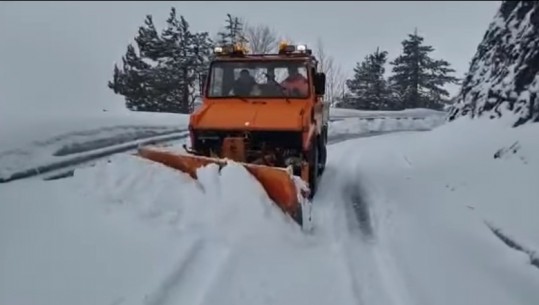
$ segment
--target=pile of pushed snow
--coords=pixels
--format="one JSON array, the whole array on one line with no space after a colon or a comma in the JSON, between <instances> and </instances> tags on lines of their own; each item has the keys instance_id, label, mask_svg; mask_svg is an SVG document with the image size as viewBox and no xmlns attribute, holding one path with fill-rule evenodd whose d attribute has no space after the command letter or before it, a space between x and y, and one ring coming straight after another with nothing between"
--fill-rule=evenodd
<instances>
[{"instance_id":1,"label":"pile of pushed snow","mask_svg":"<svg viewBox=\"0 0 539 305\"><path fill-rule=\"evenodd\" d=\"M529 122L539 122L539 1L503 1L499 11L494 18L478 47L477 52L472 60L470 68L457 101L450 114L450 120L460 116L467 116L476 117L485 116L494 118L502 116L504 112L508 110L518 115L513 122L515 126Z\"/></svg>"},{"instance_id":2,"label":"pile of pushed snow","mask_svg":"<svg viewBox=\"0 0 539 305\"><path fill-rule=\"evenodd\" d=\"M201 168L197 172L198 179L194 180L186 174L157 163L134 156L126 155L116 155L107 162L100 162L96 166L77 170L69 183L73 189L81 190L81 196L92 198L94 202L102 202L110 208L119 207L128 211L134 211L143 218L156 219L163 223L173 224L174 229L189 234L221 234L222 239L228 236L240 237L251 232L253 227L263 231L265 226L270 231L275 231L275 227L280 227L287 222L293 225L290 220L280 212L268 197L260 183L241 165L232 163L219 170L218 165L211 165Z\"/></svg>"},{"instance_id":3,"label":"pile of pushed snow","mask_svg":"<svg viewBox=\"0 0 539 305\"><path fill-rule=\"evenodd\" d=\"M296 244L289 240L301 238L299 227L273 204L257 181L241 165L231 164L219 171L216 166L208 166L198 171L199 181L192 180L188 175L135 156L121 154L87 168L77 169L72 178L51 181L27 180L0 185L0 245L0 304L70 304L75 300L81 305L104 304L160 304L172 296L180 303L191 304L198 293L205 293L212 276L221 283L227 280L221 268L230 268L239 255L258 249L279 255L279 243ZM239 250L237 244L247 240L249 247ZM271 255L271 259L282 260L278 255ZM303 255L293 255L299 260Z\"/></svg>"}]
</instances>

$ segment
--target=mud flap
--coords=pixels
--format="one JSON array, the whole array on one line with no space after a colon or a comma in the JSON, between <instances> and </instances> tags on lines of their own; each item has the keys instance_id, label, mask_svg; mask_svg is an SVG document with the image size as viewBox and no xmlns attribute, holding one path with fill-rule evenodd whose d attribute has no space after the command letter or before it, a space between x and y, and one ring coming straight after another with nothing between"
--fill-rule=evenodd
<instances>
[{"instance_id":1,"label":"mud flap","mask_svg":"<svg viewBox=\"0 0 539 305\"><path fill-rule=\"evenodd\" d=\"M254 176L260 183L266 192L269 198L275 202L278 206L301 226L305 217L302 204L308 200L304 197L308 190L303 182L300 178L293 175L292 168L281 168L235 162L244 166L250 174ZM190 175L193 179L197 179L196 173L198 168L211 164L218 164L221 168L227 165L228 161L224 159L213 158L183 154L175 153L155 148L144 147L139 149L138 156L164 165L178 170Z\"/></svg>"}]
</instances>

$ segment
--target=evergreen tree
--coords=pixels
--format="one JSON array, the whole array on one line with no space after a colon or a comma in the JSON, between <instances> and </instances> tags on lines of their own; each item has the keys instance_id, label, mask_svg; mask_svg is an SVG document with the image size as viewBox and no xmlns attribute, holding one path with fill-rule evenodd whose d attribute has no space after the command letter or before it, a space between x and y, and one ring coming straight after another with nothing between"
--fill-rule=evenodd
<instances>
[{"instance_id":1,"label":"evergreen tree","mask_svg":"<svg viewBox=\"0 0 539 305\"><path fill-rule=\"evenodd\" d=\"M355 109L374 110L391 109L395 107L391 102L391 97L387 82L384 77L385 70L384 66L387 60L387 51L381 51L377 48L375 52L366 56L362 62L357 64L354 70L354 76L352 80L347 80L346 84L351 94L346 97L346 104L353 104Z\"/></svg>"},{"instance_id":2,"label":"evergreen tree","mask_svg":"<svg viewBox=\"0 0 539 305\"><path fill-rule=\"evenodd\" d=\"M214 45L213 41L209 37L209 33L204 32L202 33L196 33L193 39L193 51L195 60L194 63L194 72L197 80L195 93L192 98L194 102L201 97L203 89L204 80L206 79L209 66L210 62L213 58L213 49Z\"/></svg>"},{"instance_id":3,"label":"evergreen tree","mask_svg":"<svg viewBox=\"0 0 539 305\"><path fill-rule=\"evenodd\" d=\"M435 50L433 47L428 45L423 45L424 38L418 35L416 30L414 34L409 34L408 39L402 42L403 50L403 54L390 63L393 65L393 74L389 79L393 89L397 92L402 105L406 108L415 108L420 107L436 109L442 109L445 102L449 94L443 87L446 83L458 83L458 79L448 74L455 72L447 61L443 60L435 60L429 57L429 53Z\"/></svg>"},{"instance_id":4,"label":"evergreen tree","mask_svg":"<svg viewBox=\"0 0 539 305\"><path fill-rule=\"evenodd\" d=\"M145 25L139 28L138 32L138 36L134 39L138 46L140 51L140 56L148 58L155 61L161 56L161 51L162 47L160 38L154 25L152 15L147 15L144 23Z\"/></svg>"},{"instance_id":5,"label":"evergreen tree","mask_svg":"<svg viewBox=\"0 0 539 305\"><path fill-rule=\"evenodd\" d=\"M133 46L129 45L126 55L123 59L123 69L118 68L115 64L113 79L108 85L115 93L123 95L126 100L126 105L129 110L164 112L187 113L192 112L197 91L200 92L201 75L208 63L211 45L207 33L192 33L187 22L183 16L177 18L175 9L171 8L170 14L166 22L166 27L159 36L153 24L152 17L147 15L144 26L139 28L138 34L135 39L141 56L137 55Z\"/></svg>"},{"instance_id":6,"label":"evergreen tree","mask_svg":"<svg viewBox=\"0 0 539 305\"><path fill-rule=\"evenodd\" d=\"M247 43L247 41L244 34L243 23L238 17L234 17L230 14L227 14L226 24L223 31L218 32L219 40L220 45L232 45L240 43L240 44Z\"/></svg>"},{"instance_id":7,"label":"evergreen tree","mask_svg":"<svg viewBox=\"0 0 539 305\"><path fill-rule=\"evenodd\" d=\"M194 35L190 31L188 23L182 15L177 19L175 10L173 8L167 21L167 27L163 32L161 36L164 42L164 46L167 56L166 75L168 79L166 81L169 85L168 90L172 93L170 99L178 100L180 104L180 112L185 113L189 113L192 109L193 101L191 97L194 87L196 77L193 72L196 61L193 54L193 40Z\"/></svg>"},{"instance_id":8,"label":"evergreen tree","mask_svg":"<svg viewBox=\"0 0 539 305\"><path fill-rule=\"evenodd\" d=\"M128 44L126 55L122 57L122 70L115 63L113 76L113 80L108 82L108 87L112 89L117 94L124 95L126 102L126 107L131 110L138 111L151 111L156 106L152 104L151 93L151 88L147 85L151 74L151 66L144 62L137 54L133 45Z\"/></svg>"}]
</instances>

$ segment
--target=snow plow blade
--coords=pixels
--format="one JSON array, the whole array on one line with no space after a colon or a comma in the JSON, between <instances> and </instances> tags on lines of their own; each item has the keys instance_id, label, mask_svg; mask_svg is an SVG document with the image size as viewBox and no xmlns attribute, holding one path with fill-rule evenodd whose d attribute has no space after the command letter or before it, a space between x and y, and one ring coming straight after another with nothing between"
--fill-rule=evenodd
<instances>
[{"instance_id":1,"label":"snow plow blade","mask_svg":"<svg viewBox=\"0 0 539 305\"><path fill-rule=\"evenodd\" d=\"M240 162L234 162L244 166L250 174L256 178L261 184L265 190L269 198L275 202L283 211L291 216L300 226L303 224L302 203L306 196L295 183L291 168L283 168L252 164L248 164ZM156 149L146 148L140 148L138 151L138 156L164 165L181 171L189 175L194 179L197 179L197 169L210 164L218 164L221 168L227 165L228 160L222 159L175 153Z\"/></svg>"}]
</instances>

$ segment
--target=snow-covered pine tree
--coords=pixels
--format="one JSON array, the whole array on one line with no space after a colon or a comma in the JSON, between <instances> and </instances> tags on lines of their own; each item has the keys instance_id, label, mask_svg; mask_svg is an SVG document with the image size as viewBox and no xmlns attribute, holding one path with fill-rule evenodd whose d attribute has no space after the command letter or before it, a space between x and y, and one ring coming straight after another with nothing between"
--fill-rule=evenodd
<instances>
[{"instance_id":1,"label":"snow-covered pine tree","mask_svg":"<svg viewBox=\"0 0 539 305\"><path fill-rule=\"evenodd\" d=\"M366 96L370 86L369 81L370 77L369 73L368 60L368 56L366 56L363 62L357 63L355 68L353 70L354 74L352 79L346 81L346 84L350 92L350 96L346 100L347 105L353 105L353 108L357 109L366 110L370 110L376 108L372 101L367 99Z\"/></svg>"},{"instance_id":2,"label":"snow-covered pine tree","mask_svg":"<svg viewBox=\"0 0 539 305\"><path fill-rule=\"evenodd\" d=\"M346 104L354 105L354 109L373 110L391 109L395 107L391 102L390 97L391 97L387 83L384 77L385 70L384 66L387 60L387 51L380 51L378 47L375 52L366 56L362 62L357 64L354 70L354 75L352 79L347 80L346 84L351 94L346 99Z\"/></svg>"},{"instance_id":3,"label":"snow-covered pine tree","mask_svg":"<svg viewBox=\"0 0 539 305\"><path fill-rule=\"evenodd\" d=\"M181 103L181 99L175 98L176 93L175 91L177 79L175 73L170 69L173 62L170 46L166 40L159 36L154 25L147 20L145 27L141 27L135 40L138 44L141 56L151 65L151 74L147 82L149 94L152 100L152 109L148 111L180 113L185 113ZM170 21L175 18L176 10L172 7L167 23L168 26Z\"/></svg>"},{"instance_id":4,"label":"snow-covered pine tree","mask_svg":"<svg viewBox=\"0 0 539 305\"><path fill-rule=\"evenodd\" d=\"M202 94L204 81L207 76L207 71L208 71L210 62L213 58L213 49L214 45L213 41L209 37L209 32L202 32L200 33L196 33L193 38L193 53L195 58L194 71L196 80L196 84L195 91L192 97L193 106L196 101L200 98Z\"/></svg>"},{"instance_id":5,"label":"snow-covered pine tree","mask_svg":"<svg viewBox=\"0 0 539 305\"><path fill-rule=\"evenodd\" d=\"M125 97L126 105L127 108L134 111L151 111L152 107L152 101L149 97L149 88L147 85L148 77L151 72L151 66L144 62L137 54L133 45L129 43L126 53L122 58L122 66L121 70L115 63L114 67L113 80L108 82L108 87L114 91L114 93L122 95Z\"/></svg>"},{"instance_id":6,"label":"snow-covered pine tree","mask_svg":"<svg viewBox=\"0 0 539 305\"><path fill-rule=\"evenodd\" d=\"M155 63L161 56L160 51L162 44L159 38L151 16L147 15L143 26L139 27L138 35L134 39L141 55L137 55L135 48L132 44L128 44L126 55L122 58L123 68L119 69L115 64L113 79L107 85L117 94L123 95L125 99L127 108L134 111L147 111L152 112L167 111L158 95L161 86L159 82L159 67L156 67Z\"/></svg>"},{"instance_id":7,"label":"snow-covered pine tree","mask_svg":"<svg viewBox=\"0 0 539 305\"><path fill-rule=\"evenodd\" d=\"M400 56L390 63L393 67L393 74L389 79L392 88L398 95L404 108L416 108L421 107L435 109L442 109L445 102L444 98L449 97L449 93L442 87L446 84L451 83L458 83L458 79L449 74L455 72L447 61L443 60L434 60L428 54L435 50L432 46L423 44L424 38L418 35L416 30L413 34L409 34L407 39L402 42L403 52Z\"/></svg>"},{"instance_id":8,"label":"snow-covered pine tree","mask_svg":"<svg viewBox=\"0 0 539 305\"><path fill-rule=\"evenodd\" d=\"M137 55L133 46L129 46L126 55L123 59L123 70L115 66L113 79L108 86L116 93L125 96L127 108L131 110L161 112L188 113L192 111L200 82L200 75L207 65L211 48L211 43L208 38L208 33L191 33L188 23L182 15L178 21L175 8L171 8L170 14L166 22L167 26L159 36L153 24L151 16L147 16L144 26L140 27L135 39L141 56Z\"/></svg>"},{"instance_id":9,"label":"snow-covered pine tree","mask_svg":"<svg viewBox=\"0 0 539 305\"><path fill-rule=\"evenodd\" d=\"M157 31L153 22L153 19L151 15L147 15L144 22L144 26L141 26L138 31L138 35L134 39L138 46L141 57L150 59L156 61L161 57L162 53L162 44Z\"/></svg>"},{"instance_id":10,"label":"snow-covered pine tree","mask_svg":"<svg viewBox=\"0 0 539 305\"><path fill-rule=\"evenodd\" d=\"M167 78L167 87L168 103L177 104L178 112L183 113L188 113L192 110L191 105L190 96L194 82L194 77L192 70L195 61L190 51L192 45L193 35L189 29L189 24L182 15L178 20L174 7L172 8L169 17L166 22L167 26L163 31L161 37L164 43L165 52L168 56L163 75Z\"/></svg>"},{"instance_id":11,"label":"snow-covered pine tree","mask_svg":"<svg viewBox=\"0 0 539 305\"><path fill-rule=\"evenodd\" d=\"M233 45L238 43L242 44L248 42L245 36L243 28L243 22L237 17L232 16L231 14L227 13L226 23L222 31L218 32L219 40L219 45Z\"/></svg>"},{"instance_id":12,"label":"snow-covered pine tree","mask_svg":"<svg viewBox=\"0 0 539 305\"><path fill-rule=\"evenodd\" d=\"M526 123L539 122L539 1L503 1L499 10L484 36L473 59L459 95L449 115L449 121L461 116L500 118L503 114L503 109L516 114L517 118L514 122L515 127Z\"/></svg>"},{"instance_id":13,"label":"snow-covered pine tree","mask_svg":"<svg viewBox=\"0 0 539 305\"><path fill-rule=\"evenodd\" d=\"M172 54L172 60L168 65L174 75L173 77L176 85L174 89L176 92L175 96L181 101L181 113L193 112L195 100L199 97L203 80L211 58L213 44L207 32L194 33L190 29L189 22L181 15L179 21L175 16L175 10L167 21L168 28L163 31L162 38L170 51L168 53Z\"/></svg>"}]
</instances>

